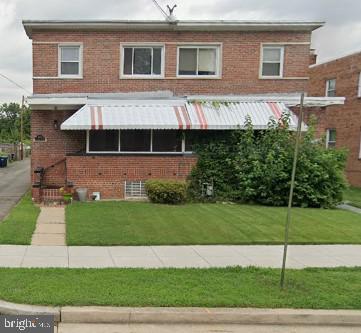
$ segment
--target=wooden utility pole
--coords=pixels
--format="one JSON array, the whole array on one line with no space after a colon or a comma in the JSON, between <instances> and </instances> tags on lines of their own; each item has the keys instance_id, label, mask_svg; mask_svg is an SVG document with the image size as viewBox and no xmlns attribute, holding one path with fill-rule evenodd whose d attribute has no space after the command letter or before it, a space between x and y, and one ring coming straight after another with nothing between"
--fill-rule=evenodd
<instances>
[{"instance_id":1,"label":"wooden utility pole","mask_svg":"<svg viewBox=\"0 0 361 333\"><path fill-rule=\"evenodd\" d=\"M23 160L24 158L24 153L23 136L23 115L25 104L25 98L26 97L22 96L22 103L20 113L20 127L21 125L20 133L20 159Z\"/></svg>"},{"instance_id":2,"label":"wooden utility pole","mask_svg":"<svg viewBox=\"0 0 361 333\"><path fill-rule=\"evenodd\" d=\"M304 92L301 96L300 107L300 111L298 121L296 139L294 155L292 172L290 189L288 207L287 214L287 218L285 228L285 234L284 245L283 258L280 285L282 289L284 286L285 274L287 254L288 247L289 231L291 220L291 211L293 199L293 195L294 189L295 179L299 149L301 138L303 118L304 100Z\"/></svg>"}]
</instances>

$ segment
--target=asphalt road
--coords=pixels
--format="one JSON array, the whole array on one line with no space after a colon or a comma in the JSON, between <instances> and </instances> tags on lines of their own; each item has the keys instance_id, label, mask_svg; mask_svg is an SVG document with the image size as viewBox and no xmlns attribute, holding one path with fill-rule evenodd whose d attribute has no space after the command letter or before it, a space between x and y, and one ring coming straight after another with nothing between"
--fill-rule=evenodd
<instances>
[{"instance_id":1,"label":"asphalt road","mask_svg":"<svg viewBox=\"0 0 361 333\"><path fill-rule=\"evenodd\" d=\"M7 215L10 210L19 200L25 192L29 189L30 185L30 159L25 159L25 160L12 163L8 164L8 167L4 168L0 168L0 221Z\"/></svg>"},{"instance_id":2,"label":"asphalt road","mask_svg":"<svg viewBox=\"0 0 361 333\"><path fill-rule=\"evenodd\" d=\"M338 326L297 326L259 325L144 325L122 325L100 324L60 324L57 333L356 333L361 331L361 327L347 326L342 327Z\"/></svg>"}]
</instances>

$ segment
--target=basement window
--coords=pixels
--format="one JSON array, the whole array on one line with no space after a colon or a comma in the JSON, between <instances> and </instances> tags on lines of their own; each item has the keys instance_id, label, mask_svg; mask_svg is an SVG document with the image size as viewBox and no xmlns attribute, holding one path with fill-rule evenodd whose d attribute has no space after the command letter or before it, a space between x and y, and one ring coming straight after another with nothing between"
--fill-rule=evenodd
<instances>
[{"instance_id":1,"label":"basement window","mask_svg":"<svg viewBox=\"0 0 361 333\"><path fill-rule=\"evenodd\" d=\"M335 97L336 95L336 79L330 79L326 81L326 97Z\"/></svg>"},{"instance_id":2,"label":"basement window","mask_svg":"<svg viewBox=\"0 0 361 333\"><path fill-rule=\"evenodd\" d=\"M61 44L58 49L59 59L59 77L66 78L82 78L82 45L66 44Z\"/></svg>"},{"instance_id":3,"label":"basement window","mask_svg":"<svg viewBox=\"0 0 361 333\"><path fill-rule=\"evenodd\" d=\"M332 128L334 129L327 129L326 134L326 148L335 148L336 146L336 129Z\"/></svg>"},{"instance_id":4,"label":"basement window","mask_svg":"<svg viewBox=\"0 0 361 333\"><path fill-rule=\"evenodd\" d=\"M124 194L125 192L125 198L143 198L147 197L145 189L145 181L143 181L139 180L141 181L125 181L125 189Z\"/></svg>"}]
</instances>

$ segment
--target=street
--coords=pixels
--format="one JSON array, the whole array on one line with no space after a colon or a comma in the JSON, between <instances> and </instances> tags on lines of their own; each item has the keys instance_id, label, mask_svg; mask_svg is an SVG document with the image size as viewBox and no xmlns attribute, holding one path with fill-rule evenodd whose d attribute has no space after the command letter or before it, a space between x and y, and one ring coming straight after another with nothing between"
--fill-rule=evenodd
<instances>
[{"instance_id":1,"label":"street","mask_svg":"<svg viewBox=\"0 0 361 333\"><path fill-rule=\"evenodd\" d=\"M0 168L0 221L7 215L10 210L19 200L24 193L29 189L30 185L30 159L24 159L26 160L9 163L7 167L3 168Z\"/></svg>"},{"instance_id":2,"label":"street","mask_svg":"<svg viewBox=\"0 0 361 333\"><path fill-rule=\"evenodd\" d=\"M151 325L147 324L139 325L133 325L87 324L59 324L58 333L166 333L170 332L175 333L355 333L361 331L361 327L349 326L342 327L336 326L289 326L267 325Z\"/></svg>"}]
</instances>

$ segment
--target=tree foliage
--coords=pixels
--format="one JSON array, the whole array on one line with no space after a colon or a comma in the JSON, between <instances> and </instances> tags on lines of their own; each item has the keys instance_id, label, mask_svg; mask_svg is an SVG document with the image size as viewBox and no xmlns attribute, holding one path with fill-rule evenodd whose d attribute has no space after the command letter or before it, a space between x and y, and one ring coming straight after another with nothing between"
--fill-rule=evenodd
<instances>
[{"instance_id":1,"label":"tree foliage","mask_svg":"<svg viewBox=\"0 0 361 333\"><path fill-rule=\"evenodd\" d=\"M226 133L222 138L216 137L212 139L208 138L207 142L198 145L196 149L199 159L191 174L190 188L190 195L196 199L201 199L201 184L212 179L214 183L215 199L257 203L266 205L281 206L287 206L295 142L295 133L289 130L289 122L288 115L284 115L278 123L272 120L268 123L268 130L262 131L255 131L249 118L245 125L246 129ZM323 140L316 141L313 128L311 125L308 130L302 137L296 176L294 196L294 205L305 207L333 207L342 200L342 193L346 186L344 171L346 160L346 154L345 150L326 149Z\"/></svg>"},{"instance_id":2,"label":"tree foliage","mask_svg":"<svg viewBox=\"0 0 361 333\"><path fill-rule=\"evenodd\" d=\"M16 143L20 141L20 137L21 123L20 119L21 111L21 106L17 103L11 103L7 104L5 103L0 106L0 142L7 143ZM30 140L30 108L25 107L23 112L23 116L24 140Z\"/></svg>"}]
</instances>

